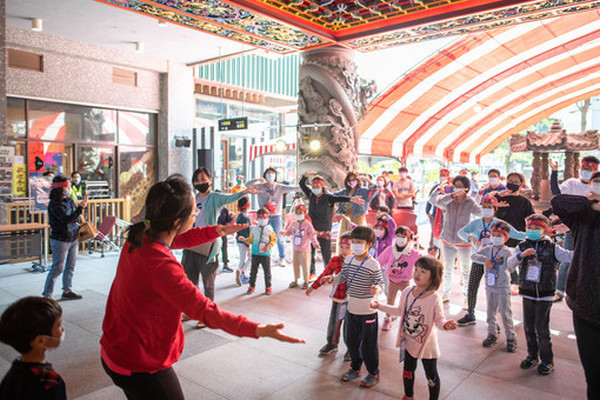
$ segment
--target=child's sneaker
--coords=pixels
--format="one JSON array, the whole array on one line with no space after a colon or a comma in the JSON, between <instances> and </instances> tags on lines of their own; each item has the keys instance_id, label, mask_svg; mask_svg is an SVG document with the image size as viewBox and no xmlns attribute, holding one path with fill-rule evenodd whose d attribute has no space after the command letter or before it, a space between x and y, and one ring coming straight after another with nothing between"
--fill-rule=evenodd
<instances>
[{"instance_id":1,"label":"child's sneaker","mask_svg":"<svg viewBox=\"0 0 600 400\"><path fill-rule=\"evenodd\" d=\"M476 324L476 318L475 318L474 314L467 313L466 315L458 320L457 319L457 324L458 326L463 327Z\"/></svg>"},{"instance_id":2,"label":"child's sneaker","mask_svg":"<svg viewBox=\"0 0 600 400\"><path fill-rule=\"evenodd\" d=\"M507 352L512 353L516 352L517 344L516 339L507 339L506 350Z\"/></svg>"},{"instance_id":3,"label":"child's sneaker","mask_svg":"<svg viewBox=\"0 0 600 400\"><path fill-rule=\"evenodd\" d=\"M325 345L319 350L319 353L322 355L327 355L332 353L333 352L338 350L338 346L337 345L329 344L329 343Z\"/></svg>"},{"instance_id":4,"label":"child's sneaker","mask_svg":"<svg viewBox=\"0 0 600 400\"><path fill-rule=\"evenodd\" d=\"M346 351L345 355L344 356L344 362L350 362L351 360L351 356L349 352L350 351Z\"/></svg>"},{"instance_id":5,"label":"child's sneaker","mask_svg":"<svg viewBox=\"0 0 600 400\"><path fill-rule=\"evenodd\" d=\"M236 283L238 286L242 286L241 276L242 274L240 270L236 270L236 275L235 279Z\"/></svg>"},{"instance_id":6,"label":"child's sneaker","mask_svg":"<svg viewBox=\"0 0 600 400\"><path fill-rule=\"evenodd\" d=\"M241 275L241 280L242 284L248 284L250 279L250 278L243 273Z\"/></svg>"},{"instance_id":7,"label":"child's sneaker","mask_svg":"<svg viewBox=\"0 0 600 400\"><path fill-rule=\"evenodd\" d=\"M310 275L309 273L309 282L311 282L315 281L317 277L316 275L311 273Z\"/></svg>"},{"instance_id":8,"label":"child's sneaker","mask_svg":"<svg viewBox=\"0 0 600 400\"><path fill-rule=\"evenodd\" d=\"M391 318L385 317L382 326L382 331L389 331L391 327L392 323L392 322Z\"/></svg>"},{"instance_id":9,"label":"child's sneaker","mask_svg":"<svg viewBox=\"0 0 600 400\"><path fill-rule=\"evenodd\" d=\"M246 294L253 294L255 290L256 289L252 286L249 286L247 291Z\"/></svg>"},{"instance_id":10,"label":"child's sneaker","mask_svg":"<svg viewBox=\"0 0 600 400\"><path fill-rule=\"evenodd\" d=\"M375 385L379 382L379 374L375 375L369 373L365 378L361 380L360 386L362 387L369 388Z\"/></svg>"},{"instance_id":11,"label":"child's sneaker","mask_svg":"<svg viewBox=\"0 0 600 400\"><path fill-rule=\"evenodd\" d=\"M490 347L497 342L497 337L493 335L489 334L488 334L487 338L482 342L483 347Z\"/></svg>"},{"instance_id":12,"label":"child's sneaker","mask_svg":"<svg viewBox=\"0 0 600 400\"><path fill-rule=\"evenodd\" d=\"M537 365L538 363L539 365L539 360L530 356L529 355L526 359L521 362L520 367L523 369L528 369Z\"/></svg>"},{"instance_id":13,"label":"child's sneaker","mask_svg":"<svg viewBox=\"0 0 600 400\"><path fill-rule=\"evenodd\" d=\"M361 371L359 370L357 371L351 368L341 376L341 381L344 382L348 382L356 379L360 377L360 375Z\"/></svg>"},{"instance_id":14,"label":"child's sneaker","mask_svg":"<svg viewBox=\"0 0 600 400\"><path fill-rule=\"evenodd\" d=\"M228 273L232 273L233 271L233 269L229 267L225 264L222 269L222 272Z\"/></svg>"},{"instance_id":15,"label":"child's sneaker","mask_svg":"<svg viewBox=\"0 0 600 400\"><path fill-rule=\"evenodd\" d=\"M272 289L273 288L270 287L266 288L265 293L265 295L271 295L272 293Z\"/></svg>"},{"instance_id":16,"label":"child's sneaker","mask_svg":"<svg viewBox=\"0 0 600 400\"><path fill-rule=\"evenodd\" d=\"M542 361L540 365L538 366L537 370L538 374L543 375L548 375L552 372L554 368L554 364L550 362L551 363L549 363Z\"/></svg>"},{"instance_id":17,"label":"child's sneaker","mask_svg":"<svg viewBox=\"0 0 600 400\"><path fill-rule=\"evenodd\" d=\"M289 288L294 288L298 287L298 283L295 281L293 281L289 284Z\"/></svg>"}]
</instances>

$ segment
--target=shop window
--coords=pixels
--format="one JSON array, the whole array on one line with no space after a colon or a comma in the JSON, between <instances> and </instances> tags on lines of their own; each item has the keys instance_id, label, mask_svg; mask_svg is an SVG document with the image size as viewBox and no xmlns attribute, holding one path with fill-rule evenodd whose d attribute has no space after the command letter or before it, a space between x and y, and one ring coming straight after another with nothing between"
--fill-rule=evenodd
<instances>
[{"instance_id":1,"label":"shop window","mask_svg":"<svg viewBox=\"0 0 600 400\"><path fill-rule=\"evenodd\" d=\"M155 144L156 136L156 115L152 114L123 111L119 111L119 144L132 145L150 145Z\"/></svg>"},{"instance_id":2,"label":"shop window","mask_svg":"<svg viewBox=\"0 0 600 400\"><path fill-rule=\"evenodd\" d=\"M116 111L83 106L35 101L28 101L29 139L53 140L58 141L81 140L93 142L114 142L116 138Z\"/></svg>"},{"instance_id":3,"label":"shop window","mask_svg":"<svg viewBox=\"0 0 600 400\"><path fill-rule=\"evenodd\" d=\"M24 138L26 135L25 106L25 100L21 99L11 98L7 98L7 129L6 133L9 138Z\"/></svg>"},{"instance_id":4,"label":"shop window","mask_svg":"<svg viewBox=\"0 0 600 400\"><path fill-rule=\"evenodd\" d=\"M133 216L140 211L144 205L146 193L155 182L156 178L155 174L156 168L154 150L153 148L140 147L120 146L119 151L119 159L120 163L119 168L119 193L120 197L125 197L129 196L131 199L131 210Z\"/></svg>"},{"instance_id":5,"label":"shop window","mask_svg":"<svg viewBox=\"0 0 600 400\"><path fill-rule=\"evenodd\" d=\"M87 187L87 191L91 198L106 198L113 197L114 148L110 147L84 146L78 146L77 151L77 155L76 170L81 174L82 180L86 181Z\"/></svg>"},{"instance_id":6,"label":"shop window","mask_svg":"<svg viewBox=\"0 0 600 400\"><path fill-rule=\"evenodd\" d=\"M42 176L44 172L51 172L55 174L62 174L67 175L71 173L71 167L72 163L70 147L63 143L49 142L28 142L28 152L29 176ZM68 147L69 151L67 152Z\"/></svg>"}]
</instances>

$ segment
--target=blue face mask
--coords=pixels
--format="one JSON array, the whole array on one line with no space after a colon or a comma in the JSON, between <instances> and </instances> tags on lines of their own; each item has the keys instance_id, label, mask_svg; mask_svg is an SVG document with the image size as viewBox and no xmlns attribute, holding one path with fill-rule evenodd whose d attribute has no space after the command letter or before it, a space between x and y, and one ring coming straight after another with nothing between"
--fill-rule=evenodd
<instances>
[{"instance_id":1,"label":"blue face mask","mask_svg":"<svg viewBox=\"0 0 600 400\"><path fill-rule=\"evenodd\" d=\"M316 189L313 188L312 190L313 194L317 195L317 196L321 194L322 192L322 188Z\"/></svg>"},{"instance_id":2,"label":"blue face mask","mask_svg":"<svg viewBox=\"0 0 600 400\"><path fill-rule=\"evenodd\" d=\"M594 172L585 170L580 170L580 175L581 179L586 180L590 180Z\"/></svg>"},{"instance_id":3,"label":"blue face mask","mask_svg":"<svg viewBox=\"0 0 600 400\"><path fill-rule=\"evenodd\" d=\"M532 230L528 229L527 228L526 233L527 238L533 241L536 241L541 239L542 237L542 231L540 230Z\"/></svg>"},{"instance_id":4,"label":"blue face mask","mask_svg":"<svg viewBox=\"0 0 600 400\"><path fill-rule=\"evenodd\" d=\"M493 236L490 238L493 245L496 246L500 246L504 244L504 238L502 237L497 236Z\"/></svg>"}]
</instances>

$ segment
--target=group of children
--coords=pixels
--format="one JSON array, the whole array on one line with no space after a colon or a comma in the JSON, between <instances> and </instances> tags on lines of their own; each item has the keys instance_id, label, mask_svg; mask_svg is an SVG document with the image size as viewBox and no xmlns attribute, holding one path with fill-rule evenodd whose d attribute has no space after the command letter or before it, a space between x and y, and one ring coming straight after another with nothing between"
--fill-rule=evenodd
<instances>
[{"instance_id":1,"label":"group of children","mask_svg":"<svg viewBox=\"0 0 600 400\"><path fill-rule=\"evenodd\" d=\"M295 206L295 221L280 233L292 238L294 262L294 279L289 286L298 288L300 277L307 296L324 284L333 283L332 302L327 331L327 342L320 350L320 354L327 355L337 350L344 320L347 351L344 359L350 361L350 367L341 377L341 382L349 382L362 377L361 368L364 362L367 372L359 384L370 388L380 380L378 340L379 333L378 310L385 313L381 330L390 330L395 316L400 318L396 345L399 349L399 359L403 364L404 400L413 399L414 375L418 359L422 359L431 399L438 399L440 391L440 378L437 371L437 360L440 354L436 329L456 330L457 322L445 319L441 297L437 292L442 282L443 266L437 259L419 254L414 248L411 230L403 225L394 229L390 215L380 214L373 229L367 226L357 226L350 232L341 235L339 242L339 255L332 257L319 277L309 287L310 244L318 248L319 244L305 206ZM555 244L548 235L550 223L545 216L534 214L528 218L525 238L514 251L505 245L509 237L518 235L507 223L493 218L493 213L483 212L482 216L464 229L463 235L477 235L477 247L472 256L473 262L483 265L486 292L488 334L482 345L488 348L497 342L499 330L496 317L499 312L505 332L507 352L515 352L517 345L510 304L510 272L520 268L519 292L523 299L523 320L528 356L521 363L521 368L527 369L537 365L539 374L548 375L554 368L549 326L550 311L556 285L556 271L559 263L571 259L573 253ZM65 383L45 360L45 350L59 346L63 334L60 306L51 299L25 298L11 305L4 313L0 322L0 340L14 347L22 355L13 364L0 386L1 398L64 398ZM271 293L270 251L277 241L275 232L268 223L269 211L261 208L257 213L257 224L239 232L236 237L241 254L237 280L248 280L248 295L255 291L258 267L263 266L266 295ZM235 223L250 223L247 214L248 203L242 199L238 205L240 210ZM376 299L383 290L387 295L386 305ZM246 277L247 255L251 253L249 278ZM492 200L483 202L484 209L494 205ZM401 291L399 304L395 305L397 293Z\"/></svg>"}]
</instances>

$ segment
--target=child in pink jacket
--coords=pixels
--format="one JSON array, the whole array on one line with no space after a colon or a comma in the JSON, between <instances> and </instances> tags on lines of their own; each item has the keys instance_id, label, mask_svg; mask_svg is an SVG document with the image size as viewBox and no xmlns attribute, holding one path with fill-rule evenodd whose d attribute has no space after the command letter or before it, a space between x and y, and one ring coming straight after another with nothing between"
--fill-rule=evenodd
<instances>
[{"instance_id":1,"label":"child in pink jacket","mask_svg":"<svg viewBox=\"0 0 600 400\"><path fill-rule=\"evenodd\" d=\"M395 305L396 295L407 287L412 276L414 266L417 259L422 255L414 249L412 243L412 231L407 226L400 226L395 231L395 236L393 244L387 248L379 255L378 260L382 268L388 282L387 291L387 304L391 306ZM382 325L382 331L390 330L392 323L392 319L389 313L387 313Z\"/></svg>"},{"instance_id":2,"label":"child in pink jacket","mask_svg":"<svg viewBox=\"0 0 600 400\"><path fill-rule=\"evenodd\" d=\"M309 267L311 250L310 246L311 242L317 250L319 246L316 236L316 233L308 216L306 207L300 204L295 207L295 221L290 224L286 230L281 232L282 235L291 236L293 245L293 256L294 280L290 283L289 288L293 288L298 287L298 281L300 276L301 269L304 281L302 289L306 290L308 288L309 274Z\"/></svg>"}]
</instances>

